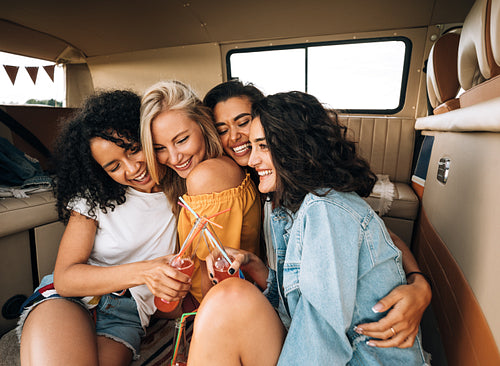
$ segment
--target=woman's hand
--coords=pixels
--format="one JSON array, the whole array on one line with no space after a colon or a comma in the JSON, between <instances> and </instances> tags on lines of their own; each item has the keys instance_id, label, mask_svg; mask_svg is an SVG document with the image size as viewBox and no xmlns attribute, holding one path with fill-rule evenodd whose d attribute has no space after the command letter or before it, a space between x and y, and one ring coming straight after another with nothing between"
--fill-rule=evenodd
<instances>
[{"instance_id":1,"label":"woman's hand","mask_svg":"<svg viewBox=\"0 0 500 366\"><path fill-rule=\"evenodd\" d=\"M361 324L357 326L355 330L359 333L382 340L371 340L367 343L371 346L384 348L389 347L410 348L413 344L418 331L420 322L425 310L430 303L432 295L430 286L426 280L420 275L414 275L409 279L414 281L406 285L399 286L378 302L373 308L375 312L384 312L390 309L387 315L377 322Z\"/></svg>"},{"instance_id":2,"label":"woman's hand","mask_svg":"<svg viewBox=\"0 0 500 366\"><path fill-rule=\"evenodd\" d=\"M225 247L225 251L232 260L232 264L228 269L229 274L237 273L240 269L251 277L256 283L256 284L262 288L266 288L266 283L268 272L268 270L264 263L253 253L240 249ZM217 282L215 277L214 262L214 258L212 254L209 254L206 258L207 274L215 285Z\"/></svg>"},{"instance_id":3,"label":"woman's hand","mask_svg":"<svg viewBox=\"0 0 500 366\"><path fill-rule=\"evenodd\" d=\"M169 263L173 255L162 256L148 262L148 267L143 273L144 282L155 296L159 297L167 301L179 301L183 299L191 288L191 278L187 275L183 273L176 268L172 267Z\"/></svg>"},{"instance_id":4,"label":"woman's hand","mask_svg":"<svg viewBox=\"0 0 500 366\"><path fill-rule=\"evenodd\" d=\"M243 267L250 262L249 255L250 253L240 249L234 249L229 247L224 249L227 254L232 261L231 265L227 270L230 275L232 275L237 272ZM214 263L217 257L221 256L220 251L216 250L210 253L205 259L206 263L207 273L209 277L213 284L217 284L217 279L215 275L215 268Z\"/></svg>"}]
</instances>

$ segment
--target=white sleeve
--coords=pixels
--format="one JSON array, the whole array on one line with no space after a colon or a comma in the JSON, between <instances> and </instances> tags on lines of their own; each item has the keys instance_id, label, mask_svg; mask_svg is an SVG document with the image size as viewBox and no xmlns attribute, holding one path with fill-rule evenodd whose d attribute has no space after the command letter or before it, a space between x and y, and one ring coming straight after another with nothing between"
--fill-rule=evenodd
<instances>
[{"instance_id":1,"label":"white sleeve","mask_svg":"<svg viewBox=\"0 0 500 366\"><path fill-rule=\"evenodd\" d=\"M95 213L96 217L92 217L89 213L90 209L90 207L86 199L81 197L73 197L69 202L66 209L74 211L80 214L93 219L97 220L97 219L99 215L99 210L96 206Z\"/></svg>"}]
</instances>

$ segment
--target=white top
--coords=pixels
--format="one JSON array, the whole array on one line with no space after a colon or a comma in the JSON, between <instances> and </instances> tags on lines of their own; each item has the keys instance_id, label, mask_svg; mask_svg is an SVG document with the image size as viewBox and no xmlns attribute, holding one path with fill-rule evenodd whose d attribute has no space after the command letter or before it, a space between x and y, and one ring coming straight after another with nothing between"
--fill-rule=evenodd
<instances>
[{"instance_id":1,"label":"white top","mask_svg":"<svg viewBox=\"0 0 500 366\"><path fill-rule=\"evenodd\" d=\"M93 265L105 267L152 259L169 254L174 253L177 233L175 216L172 212L171 206L163 192L151 193L144 193L128 187L125 195L126 199L125 203L116 206L112 212L108 207L107 214L96 208L97 223L98 227L96 233L93 248L87 263ZM136 302L142 326L146 327L149 323L150 316L156 311L153 295L146 285L140 285L129 289ZM88 214L89 208L85 199L74 199L69 203L68 208L88 217L92 217Z\"/></svg>"}]
</instances>

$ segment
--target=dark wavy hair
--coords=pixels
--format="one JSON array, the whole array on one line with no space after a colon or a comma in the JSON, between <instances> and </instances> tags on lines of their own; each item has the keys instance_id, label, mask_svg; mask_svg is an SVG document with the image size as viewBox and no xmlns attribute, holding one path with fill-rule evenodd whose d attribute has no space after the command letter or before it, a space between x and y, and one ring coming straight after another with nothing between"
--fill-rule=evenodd
<instances>
[{"instance_id":1,"label":"dark wavy hair","mask_svg":"<svg viewBox=\"0 0 500 366\"><path fill-rule=\"evenodd\" d=\"M298 210L306 194L311 193L318 195L320 189L329 188L343 192L355 192L362 196L369 195L377 179L366 161L357 156L354 143L346 139L347 128L339 124L336 112L329 113L316 98L311 95L301 92L289 92L271 95L254 104L252 110L252 117L260 117L267 142L277 174L277 188L273 195L273 199L276 205L282 206L294 212Z\"/></svg>"},{"instance_id":2,"label":"dark wavy hair","mask_svg":"<svg viewBox=\"0 0 500 366\"><path fill-rule=\"evenodd\" d=\"M203 100L203 103L212 110L220 102L224 102L231 98L236 97L247 97L252 104L260 100L264 97L263 93L251 83L245 84L237 80L231 80L217 85L207 92Z\"/></svg>"},{"instance_id":3,"label":"dark wavy hair","mask_svg":"<svg viewBox=\"0 0 500 366\"><path fill-rule=\"evenodd\" d=\"M61 132L56 140L54 151L54 164L56 171L55 188L59 218L66 223L69 219L71 212L67 207L69 202L74 198L85 198L90 206L90 217L96 218L96 209L105 212L125 202L125 193L126 187L114 181L94 159L91 154L90 145L91 138L99 137L111 141L126 149L131 149L139 143L140 107L140 97L131 91L121 90L100 92L88 98L82 107L62 127Z\"/></svg>"}]
</instances>

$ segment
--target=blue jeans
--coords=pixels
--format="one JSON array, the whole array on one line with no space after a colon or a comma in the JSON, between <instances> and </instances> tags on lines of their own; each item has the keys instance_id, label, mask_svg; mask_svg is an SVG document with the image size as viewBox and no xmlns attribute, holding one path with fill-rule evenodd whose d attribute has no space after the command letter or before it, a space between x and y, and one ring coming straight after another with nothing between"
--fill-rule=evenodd
<instances>
[{"instance_id":1,"label":"blue jeans","mask_svg":"<svg viewBox=\"0 0 500 366\"><path fill-rule=\"evenodd\" d=\"M32 184L39 183L44 183L51 182L50 179L42 169L38 161L32 158L28 158L25 153L24 153L11 144L7 139L0 137L0 185L13 186L19 186L28 183Z\"/></svg>"}]
</instances>

